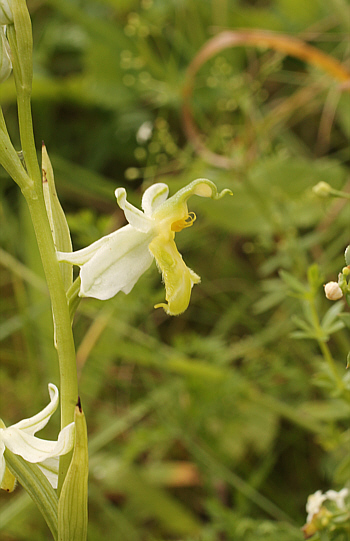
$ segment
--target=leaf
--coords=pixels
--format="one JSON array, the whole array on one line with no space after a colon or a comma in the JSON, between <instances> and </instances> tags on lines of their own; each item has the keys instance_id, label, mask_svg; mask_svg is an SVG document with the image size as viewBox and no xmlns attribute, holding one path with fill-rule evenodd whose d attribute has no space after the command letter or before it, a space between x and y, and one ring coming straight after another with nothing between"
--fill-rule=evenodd
<instances>
[{"instance_id":1,"label":"leaf","mask_svg":"<svg viewBox=\"0 0 350 541\"><path fill-rule=\"evenodd\" d=\"M306 286L291 274L284 270L280 270L279 274L281 278L289 287L294 294L295 292L298 296L305 297L308 292L308 290Z\"/></svg>"},{"instance_id":2,"label":"leaf","mask_svg":"<svg viewBox=\"0 0 350 541\"><path fill-rule=\"evenodd\" d=\"M343 302L339 301L332 304L330 308L328 309L321 322L321 327L324 332L328 334L332 334L335 330L331 331L331 329L335 328L338 330L344 327L345 323L339 319L340 313L344 306Z\"/></svg>"},{"instance_id":3,"label":"leaf","mask_svg":"<svg viewBox=\"0 0 350 541\"><path fill-rule=\"evenodd\" d=\"M44 143L42 146L42 162L43 190L46 209L52 233L55 249L63 252L72 252L72 246L69 228L65 215L58 198L55 186L53 169ZM67 291L72 284L73 280L73 265L68 263L60 263L60 267L62 275L65 291Z\"/></svg>"}]
</instances>

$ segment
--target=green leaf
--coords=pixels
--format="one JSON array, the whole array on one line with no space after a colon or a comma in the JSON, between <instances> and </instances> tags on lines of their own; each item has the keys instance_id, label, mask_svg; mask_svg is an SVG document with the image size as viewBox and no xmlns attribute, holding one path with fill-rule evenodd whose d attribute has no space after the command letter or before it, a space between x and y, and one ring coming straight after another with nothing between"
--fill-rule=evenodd
<instances>
[{"instance_id":1,"label":"green leaf","mask_svg":"<svg viewBox=\"0 0 350 541\"><path fill-rule=\"evenodd\" d=\"M344 305L342 301L340 301L332 304L330 308L328 309L321 322L321 326L323 331L327 334L331 334L336 331L334 329L338 330L344 327L345 323L339 319L340 317L340 313L343 309Z\"/></svg>"},{"instance_id":2,"label":"green leaf","mask_svg":"<svg viewBox=\"0 0 350 541\"><path fill-rule=\"evenodd\" d=\"M316 291L323 282L324 280L320 273L319 266L316 264L312 264L308 269L307 275L308 277L308 282L310 286L313 291Z\"/></svg>"},{"instance_id":3,"label":"green leaf","mask_svg":"<svg viewBox=\"0 0 350 541\"><path fill-rule=\"evenodd\" d=\"M87 534L88 518L88 455L87 432L85 417L79 402L75 409L74 415L75 427L75 444L72 459L61 492L58 505L58 541L86 541Z\"/></svg>"},{"instance_id":4,"label":"green leaf","mask_svg":"<svg viewBox=\"0 0 350 541\"><path fill-rule=\"evenodd\" d=\"M284 270L280 270L279 274L281 278L289 287L293 293L300 297L304 297L308 294L308 289L305 285L292 275L286 271Z\"/></svg>"},{"instance_id":5,"label":"green leaf","mask_svg":"<svg viewBox=\"0 0 350 541\"><path fill-rule=\"evenodd\" d=\"M57 540L57 513L58 501L56 493L45 476L36 464L32 464L27 462L21 457L6 449L4 455L8 468L28 493L39 509L45 519L48 526L55 540Z\"/></svg>"},{"instance_id":6,"label":"green leaf","mask_svg":"<svg viewBox=\"0 0 350 541\"><path fill-rule=\"evenodd\" d=\"M42 162L43 190L46 209L53 237L54 244L56 249L63 252L72 252L72 245L68 223L65 215L58 198L55 186L53 169L45 146L43 143L42 148ZM71 287L73 279L73 265L68 263L62 262L60 265L64 286L66 291Z\"/></svg>"}]
</instances>

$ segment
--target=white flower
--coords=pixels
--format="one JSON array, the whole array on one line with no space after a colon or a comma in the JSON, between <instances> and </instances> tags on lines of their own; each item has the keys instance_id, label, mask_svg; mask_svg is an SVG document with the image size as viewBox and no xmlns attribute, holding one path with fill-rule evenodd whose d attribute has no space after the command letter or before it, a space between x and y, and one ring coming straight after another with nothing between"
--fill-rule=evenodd
<instances>
[{"instance_id":1,"label":"white flower","mask_svg":"<svg viewBox=\"0 0 350 541\"><path fill-rule=\"evenodd\" d=\"M328 490L325 494L326 498L336 503L337 507L341 510L346 510L345 499L349 494L349 489L345 488L344 488L337 492L333 490Z\"/></svg>"},{"instance_id":2,"label":"white flower","mask_svg":"<svg viewBox=\"0 0 350 541\"><path fill-rule=\"evenodd\" d=\"M124 212L128 225L100 239L85 249L71 253L56 252L59 260L80 266L81 289L79 295L83 297L93 297L103 300L109 299L121 291L129 293L139 278L150 266L154 257L163 276L168 304L162 303L155 306L164 308L169 315L178 315L188 308L192 286L200 281L200 277L187 267L178 251L174 240L176 232L193 225L195 214L188 212L187 201L190 196L195 195L210 197L216 201L231 190L224 190L219 194L214 183L203 178L194 181L168 199L168 186L162 183L154 184L145 191L142 200L142 212L126 201L126 189L118 188L115 192L118 204Z\"/></svg>"},{"instance_id":3,"label":"white flower","mask_svg":"<svg viewBox=\"0 0 350 541\"><path fill-rule=\"evenodd\" d=\"M336 300L338 300L343 297L343 293L338 283L333 281L331 281L324 285L325 297L326 295L327 299L335 301Z\"/></svg>"},{"instance_id":4,"label":"white flower","mask_svg":"<svg viewBox=\"0 0 350 541\"><path fill-rule=\"evenodd\" d=\"M0 0L0 25L5 25L12 24L13 22L13 17L11 3L12 5L12 0Z\"/></svg>"},{"instance_id":5,"label":"white flower","mask_svg":"<svg viewBox=\"0 0 350 541\"><path fill-rule=\"evenodd\" d=\"M6 448L13 453L20 456L28 462L37 464L46 476L53 487L57 489L57 479L58 457L67 453L72 449L74 442L74 422L70 424L61 430L56 441L43 440L34 436L36 432L44 428L57 408L59 400L58 388L54 384L49 384L50 403L40 412L32 417L21 421L7 428L0 419L0 484L1 488L9 490L3 480L11 476L5 462L4 453Z\"/></svg>"},{"instance_id":6,"label":"white flower","mask_svg":"<svg viewBox=\"0 0 350 541\"><path fill-rule=\"evenodd\" d=\"M308 496L308 498L306 506L306 510L308 514L307 517L307 523L309 523L312 519L313 515L318 513L320 510L323 503L327 498L326 495L323 495L321 490L317 490L314 494Z\"/></svg>"}]
</instances>

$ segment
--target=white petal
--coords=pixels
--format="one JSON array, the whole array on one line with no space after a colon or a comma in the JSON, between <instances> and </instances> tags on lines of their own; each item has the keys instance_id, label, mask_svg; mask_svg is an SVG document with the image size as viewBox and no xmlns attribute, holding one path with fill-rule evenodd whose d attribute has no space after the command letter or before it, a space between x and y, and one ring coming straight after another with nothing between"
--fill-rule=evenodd
<instances>
[{"instance_id":1,"label":"white petal","mask_svg":"<svg viewBox=\"0 0 350 541\"><path fill-rule=\"evenodd\" d=\"M59 400L59 395L57 387L53 384L49 384L50 403L40 412L32 417L21 421L8 428L18 429L29 434L34 435L38 431L45 427L53 413L55 412L58 406Z\"/></svg>"},{"instance_id":2,"label":"white petal","mask_svg":"<svg viewBox=\"0 0 350 541\"><path fill-rule=\"evenodd\" d=\"M59 456L65 454L72 449L74 442L74 422L62 429L62 430L59 434L57 441L43 440L29 434L22 430L11 427L4 429L3 438L3 442L8 449L15 454L19 455L27 461L33 463L42 462L47 459L55 456Z\"/></svg>"},{"instance_id":3,"label":"white petal","mask_svg":"<svg viewBox=\"0 0 350 541\"><path fill-rule=\"evenodd\" d=\"M50 483L53 488L56 489L58 484L59 459L59 457L52 457L40 463L38 463L38 466Z\"/></svg>"},{"instance_id":4,"label":"white petal","mask_svg":"<svg viewBox=\"0 0 350 541\"><path fill-rule=\"evenodd\" d=\"M105 244L91 260L83 266L80 273L81 281L81 287L80 296L92 297L104 300L111 298L119 292L129 293L141 275L148 269L152 262L152 255L149 253L148 246L153 237L153 233L147 234L136 230L129 225L117 231L110 237L109 242Z\"/></svg>"},{"instance_id":5,"label":"white petal","mask_svg":"<svg viewBox=\"0 0 350 541\"><path fill-rule=\"evenodd\" d=\"M67 262L72 264L81 266L90 260L106 242L108 242L109 238L114 233L103 237L90 245L84 249L73 252L63 252L57 251L56 253L58 261Z\"/></svg>"},{"instance_id":6,"label":"white petal","mask_svg":"<svg viewBox=\"0 0 350 541\"><path fill-rule=\"evenodd\" d=\"M137 230L141 232L149 232L153 225L152 220L148 217L141 211L129 203L126 199L126 190L123 188L119 188L115 190L115 194L119 206L124 212L126 218L130 225L131 225Z\"/></svg>"},{"instance_id":7,"label":"white petal","mask_svg":"<svg viewBox=\"0 0 350 541\"><path fill-rule=\"evenodd\" d=\"M169 192L169 188L166 184L162 183L157 183L147 188L143 195L142 200L142 208L146 216L151 217L155 209L162 203L167 199Z\"/></svg>"}]
</instances>

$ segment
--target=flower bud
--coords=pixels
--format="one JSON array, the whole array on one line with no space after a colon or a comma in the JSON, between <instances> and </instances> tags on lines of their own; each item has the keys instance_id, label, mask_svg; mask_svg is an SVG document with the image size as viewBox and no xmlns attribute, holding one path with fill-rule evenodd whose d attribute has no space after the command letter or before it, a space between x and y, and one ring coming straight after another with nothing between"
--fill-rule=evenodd
<instances>
[{"instance_id":1,"label":"flower bud","mask_svg":"<svg viewBox=\"0 0 350 541\"><path fill-rule=\"evenodd\" d=\"M4 82L8 78L11 73L12 69L12 64L10 56L10 48L7 39L5 35L4 28L0 26L0 83ZM1 16L1 10L0 13Z\"/></svg>"},{"instance_id":2,"label":"flower bud","mask_svg":"<svg viewBox=\"0 0 350 541\"><path fill-rule=\"evenodd\" d=\"M335 301L335 300L339 300L343 295L343 293L337 282L331 281L324 285L324 289L327 299Z\"/></svg>"},{"instance_id":3,"label":"flower bud","mask_svg":"<svg viewBox=\"0 0 350 541\"><path fill-rule=\"evenodd\" d=\"M331 193L332 189L330 185L327 183L323 181L321 181L313 187L313 191L317 196L322 197L328 197Z\"/></svg>"},{"instance_id":4,"label":"flower bud","mask_svg":"<svg viewBox=\"0 0 350 541\"><path fill-rule=\"evenodd\" d=\"M4 25L13 24L13 17L11 3L12 5L12 0L0 0L0 25Z\"/></svg>"}]
</instances>

